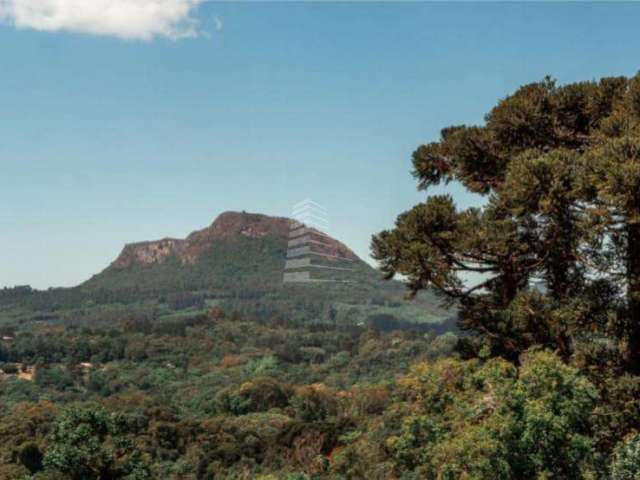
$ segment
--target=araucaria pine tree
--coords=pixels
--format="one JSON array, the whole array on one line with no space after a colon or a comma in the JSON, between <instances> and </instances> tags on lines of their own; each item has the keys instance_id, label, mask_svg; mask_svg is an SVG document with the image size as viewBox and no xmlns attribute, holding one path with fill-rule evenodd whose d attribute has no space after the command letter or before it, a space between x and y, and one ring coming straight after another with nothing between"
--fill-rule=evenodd
<instances>
[{"instance_id":1,"label":"araucaria pine tree","mask_svg":"<svg viewBox=\"0 0 640 480\"><path fill-rule=\"evenodd\" d=\"M399 216L394 229L377 234L372 241L373 252L387 276L404 275L412 292L431 287L460 306L460 327L471 332L462 348L468 354L498 355L517 362L521 353L535 345L556 350L563 358L588 363L609 362L609 368L640 374L640 75L630 79L619 77L559 86L550 78L521 88L491 109L483 126L455 126L443 129L439 141L418 147L413 156L413 172L422 190L453 181L484 197L483 207L460 210L449 195L435 195Z\"/></svg>"}]
</instances>

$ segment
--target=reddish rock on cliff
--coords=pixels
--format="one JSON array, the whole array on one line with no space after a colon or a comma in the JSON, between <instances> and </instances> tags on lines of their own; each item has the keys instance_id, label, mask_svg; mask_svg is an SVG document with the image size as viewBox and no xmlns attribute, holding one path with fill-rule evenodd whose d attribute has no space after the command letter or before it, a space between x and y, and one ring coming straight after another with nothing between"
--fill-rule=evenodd
<instances>
[{"instance_id":1,"label":"reddish rock on cliff","mask_svg":"<svg viewBox=\"0 0 640 480\"><path fill-rule=\"evenodd\" d=\"M149 265L162 262L174 254L183 264L192 264L218 240L231 240L240 236L256 239L268 236L279 238L284 242L288 241L293 220L282 217L271 217L266 215L240 212L224 212L209 227L193 232L185 239L166 238L161 240L136 243L126 245L119 257L113 262L112 267L119 269L127 268L133 265ZM316 249L329 257L334 256L340 256L347 259L358 260L357 256L341 242L325 235L317 235L320 240Z\"/></svg>"}]
</instances>

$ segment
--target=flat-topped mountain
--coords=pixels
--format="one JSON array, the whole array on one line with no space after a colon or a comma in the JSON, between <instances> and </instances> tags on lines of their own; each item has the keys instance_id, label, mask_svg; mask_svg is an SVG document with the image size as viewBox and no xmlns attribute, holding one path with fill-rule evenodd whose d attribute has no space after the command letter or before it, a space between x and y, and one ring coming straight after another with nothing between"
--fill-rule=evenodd
<instances>
[{"instance_id":1,"label":"flat-topped mountain","mask_svg":"<svg viewBox=\"0 0 640 480\"><path fill-rule=\"evenodd\" d=\"M287 218L242 212L224 212L210 226L193 232L184 239L167 238L155 241L146 241L126 245L116 260L106 269L83 284L81 288L117 291L134 290L140 293L147 292L173 294L182 292L211 291L219 295L261 296L266 292L282 290L290 233L295 221ZM328 265L337 258L349 261L349 279L361 285L349 286L350 290L360 290L370 283L380 281L379 273L363 261L341 242L314 229L307 229L307 237L322 235L322 241L314 242L314 253Z\"/></svg>"},{"instance_id":2,"label":"flat-topped mountain","mask_svg":"<svg viewBox=\"0 0 640 480\"><path fill-rule=\"evenodd\" d=\"M126 245L119 257L113 262L112 267L116 269L121 269L136 265L140 266L161 263L173 255L184 264L194 264L208 252L218 242L241 237L252 239L260 239L264 237L272 237L287 241L293 220L281 217L271 217L266 215L240 212L225 212L220 215L210 226L192 233L185 239L179 239L167 238L155 241L148 241ZM328 236L324 236L323 248L331 254L355 260L360 260L350 249L340 242Z\"/></svg>"},{"instance_id":3,"label":"flat-topped mountain","mask_svg":"<svg viewBox=\"0 0 640 480\"><path fill-rule=\"evenodd\" d=\"M361 259L343 243L314 229L302 226L291 219L244 212L224 212L207 227L193 232L183 239L171 238L127 244L117 258L101 272L75 288L38 291L28 289L0 292L0 310L24 312L25 305L38 311L32 318L54 318L59 315L75 319L117 319L139 315L154 319L184 313L204 312L216 305L224 310L267 321L287 319L302 322L333 322L360 325L371 320L382 326L410 323L440 323L446 320L451 324L452 311L440 307L439 303L429 291L411 303L405 299L406 289L400 282L383 280L380 272ZM312 270L317 276L310 282L298 269ZM300 237L294 237L297 231L303 231ZM291 255L299 251L306 256Z\"/></svg>"}]
</instances>

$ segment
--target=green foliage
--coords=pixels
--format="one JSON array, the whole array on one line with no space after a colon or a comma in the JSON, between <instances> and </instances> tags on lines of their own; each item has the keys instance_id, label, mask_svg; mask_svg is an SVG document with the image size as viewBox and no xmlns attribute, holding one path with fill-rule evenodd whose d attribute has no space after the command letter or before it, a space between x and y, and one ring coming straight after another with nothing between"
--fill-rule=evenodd
<instances>
[{"instance_id":1,"label":"green foliage","mask_svg":"<svg viewBox=\"0 0 640 480\"><path fill-rule=\"evenodd\" d=\"M288 386L280 384L277 380L266 377L251 380L244 383L238 388L232 387L223 391L218 395L217 402L222 411L231 413L237 415L241 415L254 412L260 412L267 411L274 408L283 408L288 406L289 399L291 392Z\"/></svg>"},{"instance_id":2,"label":"green foliage","mask_svg":"<svg viewBox=\"0 0 640 480\"><path fill-rule=\"evenodd\" d=\"M109 269L80 288L36 292L27 287L0 290L1 332L8 337L0 345L0 384L0 478L69 479L351 479L392 480L635 479L640 478L640 169L640 76L558 86L550 79L523 87L493 107L483 126L454 126L443 130L440 141L419 147L412 158L420 188L456 180L488 200L482 207L460 210L449 195L435 195L398 217L395 228L373 237L373 251L387 277L403 274L416 300L404 303L397 282L382 288L370 267L358 265L359 285L283 289L279 276L286 242L271 236L222 242L205 254L205 262L186 266L177 257L145 268ZM459 325L468 332L459 337L449 330L453 320L448 309L434 310L433 289L445 304L459 307ZM102 323L115 314L119 322Z\"/></svg>"},{"instance_id":3,"label":"green foliage","mask_svg":"<svg viewBox=\"0 0 640 480\"><path fill-rule=\"evenodd\" d=\"M134 263L128 265L114 264L78 287L40 291L25 287L0 290L0 328L4 322L33 320L44 321L70 321L92 325L125 317L149 322L149 327L160 333L185 334L174 330L182 328L181 318L204 314L214 305L233 314L263 322L348 324L355 325L366 320L369 315L393 311L394 316L404 322L401 327L406 328L415 323L440 323L452 314L440 307L429 292L412 306L402 303L403 288L400 282L383 282L378 272L362 260L355 260L349 273L349 283L318 282L301 285L283 284L282 277L288 242L288 225L285 219L269 219L279 227L262 236L247 236L238 231L221 237L216 234L204 240L196 260L186 262L175 254L147 266ZM246 214L239 220L249 225L263 216Z\"/></svg>"},{"instance_id":4,"label":"green foliage","mask_svg":"<svg viewBox=\"0 0 640 480\"><path fill-rule=\"evenodd\" d=\"M440 141L419 147L413 155L414 172L422 189L453 180L461 182L468 190L488 196L484 207L459 210L450 196L437 195L399 216L393 230L382 232L373 239L373 252L389 278L398 273L408 276L411 291L433 288L462 306L460 326L479 334L475 347L475 354L482 348L515 361L521 353L535 344L558 350L565 359L571 356L585 330L612 337L629 370L640 372L640 206L636 193L640 187L640 120L635 105L638 77L632 79L616 78L558 86L550 79L524 86L500 102L487 114L485 126L444 128ZM463 282L464 275L479 274L481 281ZM537 281L544 285L543 292L530 292Z\"/></svg>"},{"instance_id":5,"label":"green foliage","mask_svg":"<svg viewBox=\"0 0 640 480\"><path fill-rule=\"evenodd\" d=\"M617 446L614 452L614 458L611 467L611 480L637 480L640 476L640 435L636 434L631 436Z\"/></svg>"},{"instance_id":6,"label":"green foliage","mask_svg":"<svg viewBox=\"0 0 640 480\"><path fill-rule=\"evenodd\" d=\"M291 406L295 412L296 417L305 422L313 422L324 421L330 418L338 415L340 407L338 399L336 397L336 392L329 390L323 386L319 385L298 388L290 401Z\"/></svg>"},{"instance_id":7,"label":"green foliage","mask_svg":"<svg viewBox=\"0 0 640 480\"><path fill-rule=\"evenodd\" d=\"M581 478L594 466L593 443L590 437L590 419L597 396L596 389L575 369L563 364L559 358L546 352L528 354L519 372L511 365L501 360L491 360L484 364L475 361L463 363L447 360L431 365L417 365L400 383L409 414L403 417L400 434L389 438L386 442L393 452L397 468L412 470L422 477L435 478Z\"/></svg>"},{"instance_id":8,"label":"green foliage","mask_svg":"<svg viewBox=\"0 0 640 480\"><path fill-rule=\"evenodd\" d=\"M119 413L109 413L101 407L93 405L84 407L72 407L63 412L54 425L49 447L44 458L44 466L63 473L73 480L83 480L113 478L125 478L133 480L143 480L150 477L147 467L128 435L135 431L130 419Z\"/></svg>"},{"instance_id":9,"label":"green foliage","mask_svg":"<svg viewBox=\"0 0 640 480\"><path fill-rule=\"evenodd\" d=\"M452 393L437 367L424 374L431 408L411 421L397 441L399 462L406 462L407 468L422 465L425 477L444 478L487 478L492 470L500 478L604 478L607 474L605 466L616 444L639 428L640 320L640 167L640 75L630 79L619 77L559 86L550 78L522 87L492 108L483 126L455 126L443 129L439 141L418 147L413 156L414 174L422 190L454 180L487 199L481 207L459 210L451 196L435 195L399 216L394 229L377 234L372 241L373 251L388 279L399 273L407 277L411 293L432 288L449 301L460 304L459 326L471 333L460 340L456 349L465 357L485 360L500 356L518 368L506 392L476 395L499 400L495 411L474 428L468 409L477 402L464 396L466 371L461 365L448 365L448 376L461 382ZM466 427L451 444L447 436L451 426L436 421L461 394L465 401L454 411L466 413ZM438 445L448 445L457 455L457 463L437 456ZM536 354L541 348L556 351L559 358ZM414 443L426 445L428 452L412 450ZM490 425L499 412L502 427Z\"/></svg>"},{"instance_id":10,"label":"green foliage","mask_svg":"<svg viewBox=\"0 0 640 480\"><path fill-rule=\"evenodd\" d=\"M272 356L266 356L251 361L247 363L244 369L247 376L251 377L258 376L273 375L278 373L278 362L276 358Z\"/></svg>"},{"instance_id":11,"label":"green foliage","mask_svg":"<svg viewBox=\"0 0 640 480\"><path fill-rule=\"evenodd\" d=\"M36 369L34 380L37 385L43 387L51 387L60 390L65 390L72 387L75 383L73 377L67 369L61 366L47 367L41 366Z\"/></svg>"},{"instance_id":12,"label":"green foliage","mask_svg":"<svg viewBox=\"0 0 640 480\"><path fill-rule=\"evenodd\" d=\"M368 420L383 414L392 403L390 387L376 383L390 383L413 363L447 355L457 339L452 333L440 337L411 330L380 333L363 327L333 326L287 327L248 321L219 313L214 316L197 316L171 320L182 325L162 329L148 321L124 321L105 328L82 328L33 324L14 332L15 338L7 347L7 353L25 379L10 377L0 380L0 404L6 428L0 423L0 441L16 446L0 457L0 477L21 479L31 471L39 478L95 478L102 471L111 478L125 478L149 472L150 478L204 478L208 475L240 476L249 471L264 475L276 472L276 479L299 473L313 478L358 470L338 461L331 467L332 451L343 448L383 449L381 441L362 448L359 442L368 435ZM64 413L41 414L37 401L46 398L69 407ZM91 408L79 402L93 400Z\"/></svg>"}]
</instances>

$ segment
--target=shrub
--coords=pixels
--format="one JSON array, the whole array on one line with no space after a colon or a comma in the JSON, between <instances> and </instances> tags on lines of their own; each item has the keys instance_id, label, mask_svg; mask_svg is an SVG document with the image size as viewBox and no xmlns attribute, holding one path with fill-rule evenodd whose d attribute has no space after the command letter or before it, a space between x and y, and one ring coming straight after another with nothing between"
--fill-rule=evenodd
<instances>
[{"instance_id":1,"label":"shrub","mask_svg":"<svg viewBox=\"0 0 640 480\"><path fill-rule=\"evenodd\" d=\"M554 353L538 352L525 355L519 372L510 362L496 359L485 362L446 360L416 366L400 383L402 392L408 403L408 414L402 418L402 434L387 438L387 446L394 455L398 468L414 470L424 476L438 478L486 478L548 478L581 479L590 472L594 463L594 448L590 425L594 405L597 397L595 388L575 368L565 365Z\"/></svg>"},{"instance_id":2,"label":"shrub","mask_svg":"<svg viewBox=\"0 0 640 480\"><path fill-rule=\"evenodd\" d=\"M640 434L636 434L631 436L621 443L615 448L613 461L611 465L611 480L637 480L640 476Z\"/></svg>"},{"instance_id":3,"label":"shrub","mask_svg":"<svg viewBox=\"0 0 640 480\"><path fill-rule=\"evenodd\" d=\"M260 377L243 383L239 388L233 387L222 391L217 398L217 402L220 410L237 415L242 415L253 412L262 412L267 411L273 408L284 408L288 406L291 392L289 387L280 383L275 379L267 377Z\"/></svg>"},{"instance_id":4,"label":"shrub","mask_svg":"<svg viewBox=\"0 0 640 480\"><path fill-rule=\"evenodd\" d=\"M272 356L266 356L253 360L246 364L244 370L246 375L250 377L259 376L275 376L279 372L278 367L278 362L276 358Z\"/></svg>"},{"instance_id":5,"label":"shrub","mask_svg":"<svg viewBox=\"0 0 640 480\"><path fill-rule=\"evenodd\" d=\"M320 384L297 388L295 394L291 400L291 404L295 411L298 418L305 422L323 421L330 417L334 416L338 413L339 405L335 392Z\"/></svg>"}]
</instances>

